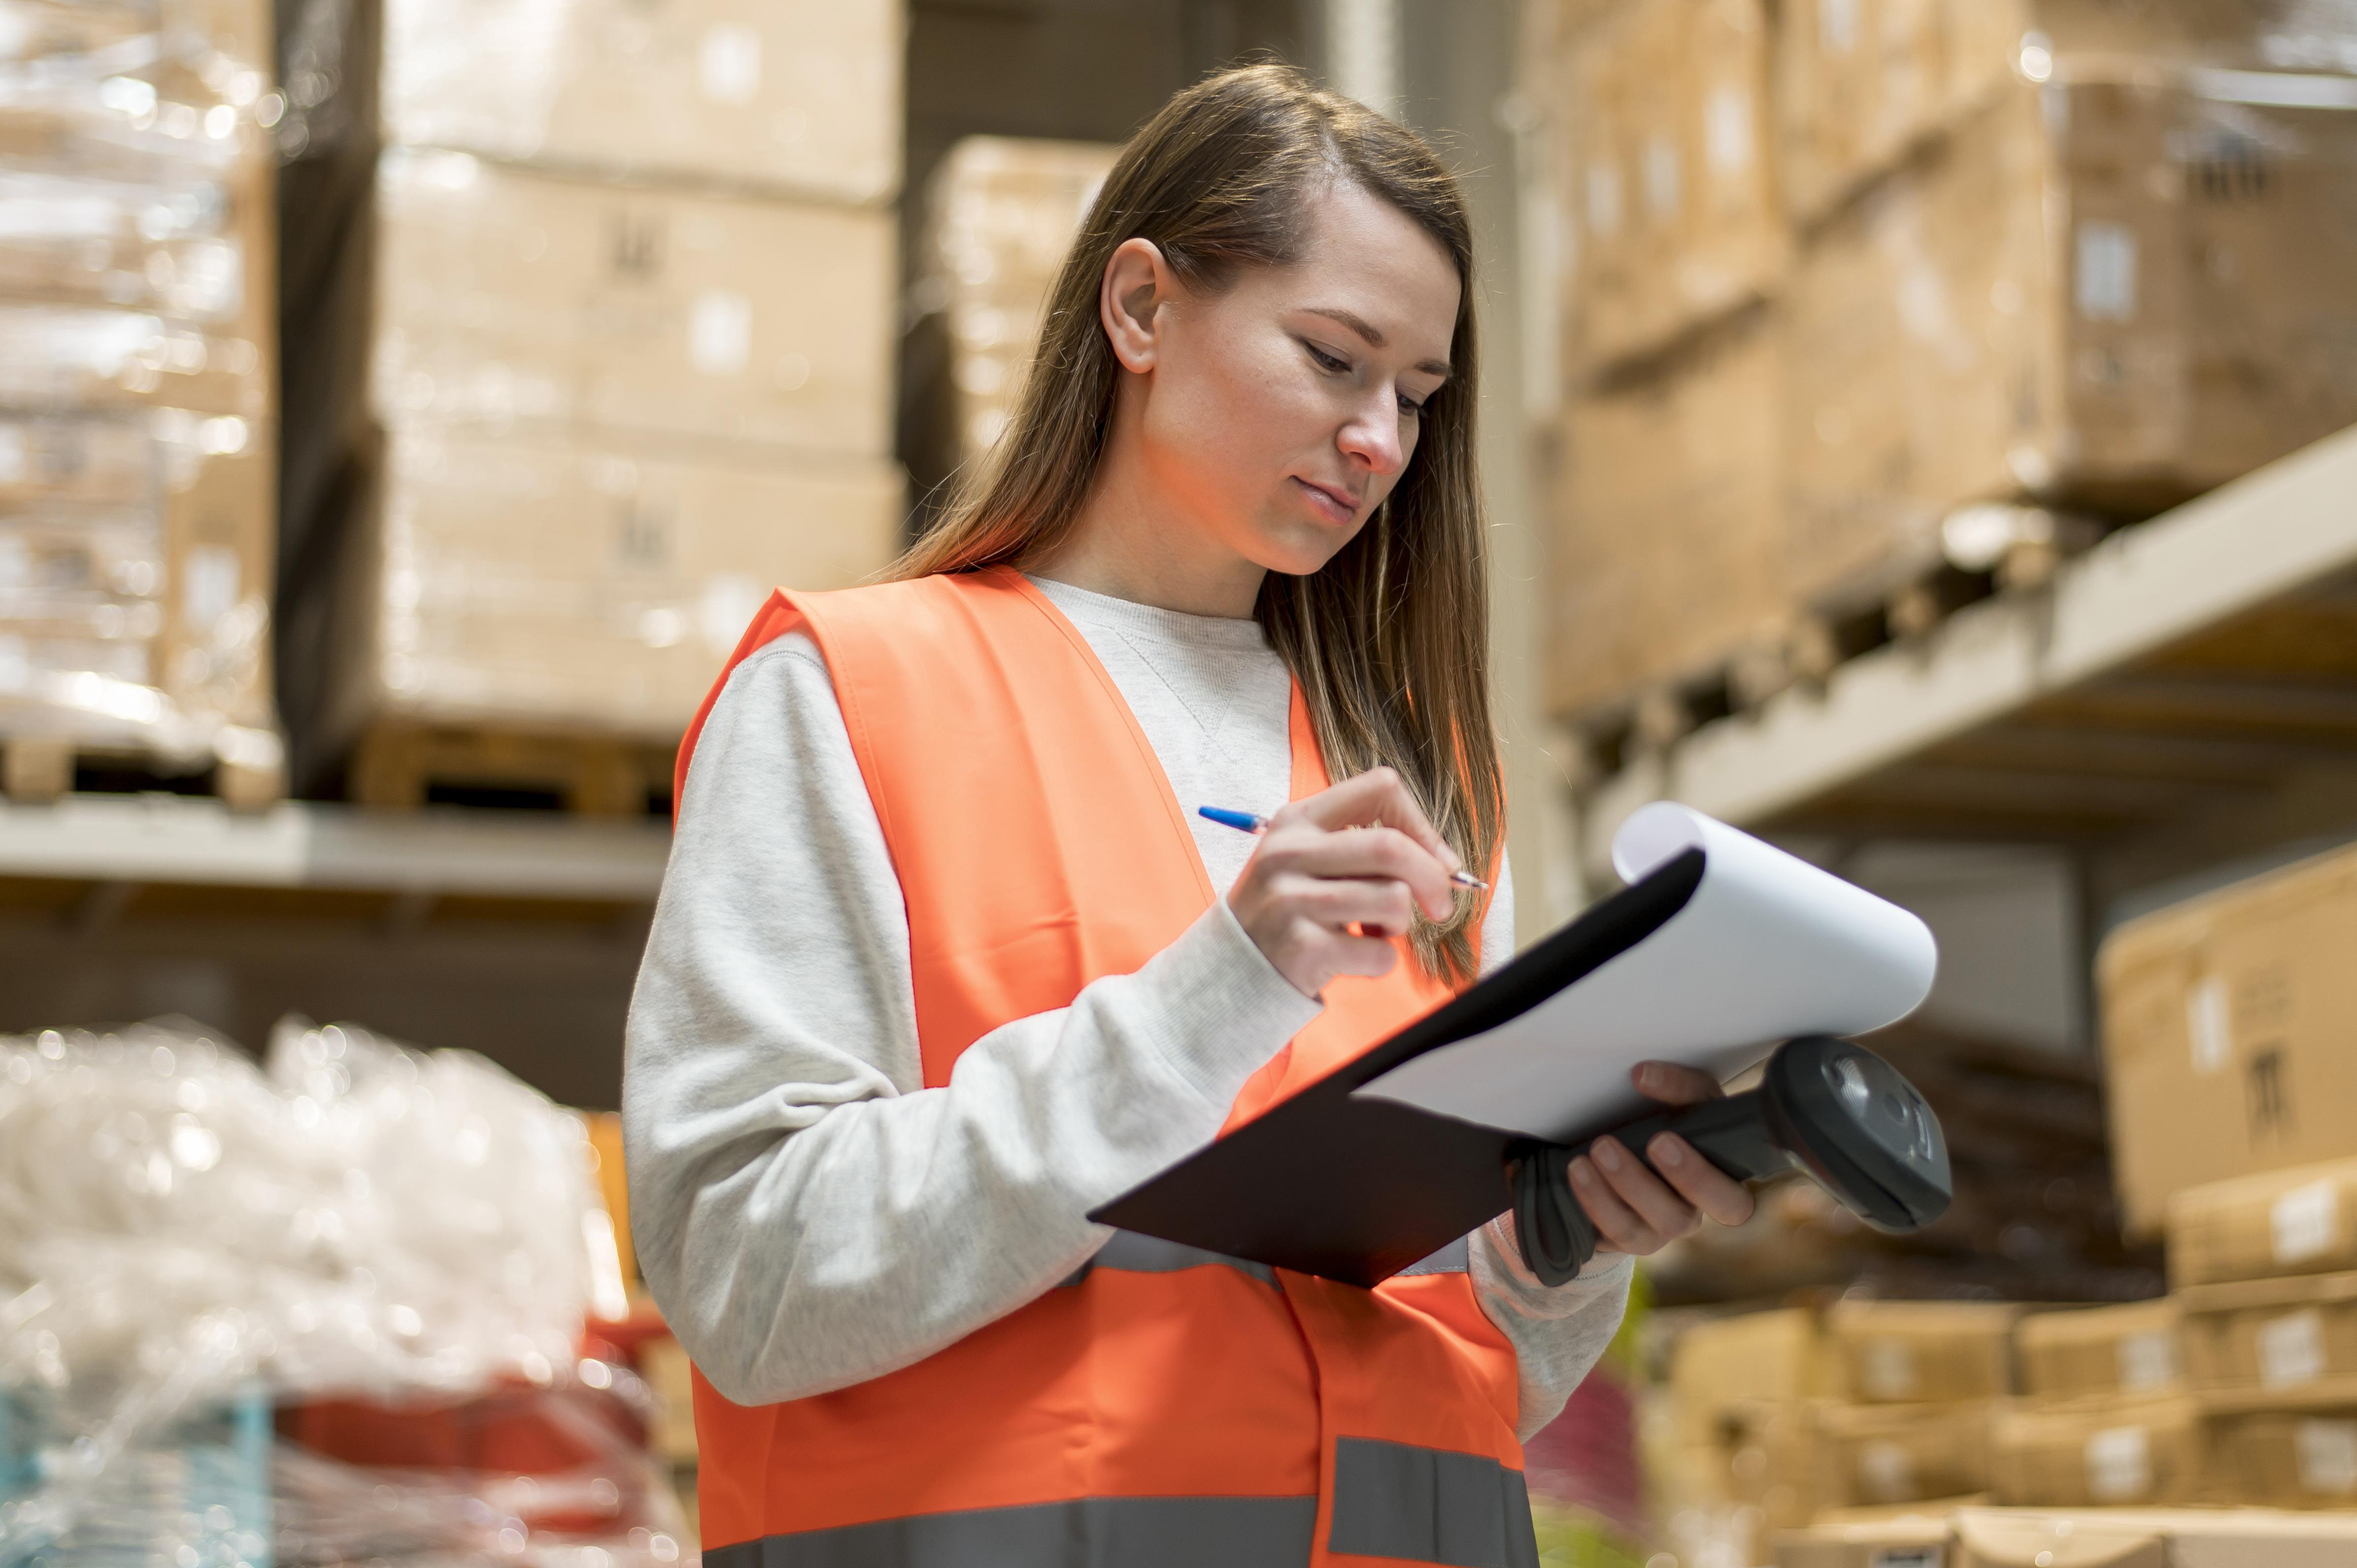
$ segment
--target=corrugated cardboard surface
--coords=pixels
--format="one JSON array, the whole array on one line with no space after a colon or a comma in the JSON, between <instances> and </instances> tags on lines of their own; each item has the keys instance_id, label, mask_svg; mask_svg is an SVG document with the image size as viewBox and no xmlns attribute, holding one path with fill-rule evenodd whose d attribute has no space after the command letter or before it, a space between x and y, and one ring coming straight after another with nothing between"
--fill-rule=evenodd
<instances>
[{"instance_id":1,"label":"corrugated cardboard surface","mask_svg":"<svg viewBox=\"0 0 2357 1568\"><path fill-rule=\"evenodd\" d=\"M2357 1517L2295 1513L2260 1508L2183 1509L2020 1509L1966 1507L1936 1522L1908 1519L1825 1525L1785 1536L1778 1542L1777 1568L2340 1568L2357 1557Z\"/></svg>"},{"instance_id":2,"label":"corrugated cardboard surface","mask_svg":"<svg viewBox=\"0 0 2357 1568\"><path fill-rule=\"evenodd\" d=\"M2166 1299L2082 1310L2032 1313L2020 1319L2015 1338L2021 1390L2027 1395L2047 1398L2119 1393L2148 1395L2175 1389L2185 1377L2178 1302Z\"/></svg>"},{"instance_id":3,"label":"corrugated cardboard surface","mask_svg":"<svg viewBox=\"0 0 2357 1568\"><path fill-rule=\"evenodd\" d=\"M2341 1160L2261 1174L2187 1188L2170 1197L2167 1209L2168 1255L2172 1282L2180 1287L2297 1274L2314 1274L2357 1268L2357 1160Z\"/></svg>"},{"instance_id":4,"label":"corrugated cardboard surface","mask_svg":"<svg viewBox=\"0 0 2357 1568\"><path fill-rule=\"evenodd\" d=\"M891 448L895 224L885 212L589 184L502 167L466 154L393 148L379 163L373 394L379 414L393 423L426 419L508 427L558 425L750 442L881 457Z\"/></svg>"},{"instance_id":5,"label":"corrugated cardboard surface","mask_svg":"<svg viewBox=\"0 0 2357 1568\"><path fill-rule=\"evenodd\" d=\"M1816 1314L1803 1307L1738 1315L1693 1326L1679 1337L1671 1356L1670 1388L1676 1407L1682 1442L1698 1444L1722 1440L1720 1412L1746 1402L1792 1402L1832 1393L1833 1367Z\"/></svg>"},{"instance_id":6,"label":"corrugated cardboard surface","mask_svg":"<svg viewBox=\"0 0 2357 1568\"><path fill-rule=\"evenodd\" d=\"M2346 1048L2344 1021L2357 1015L2357 971L2345 959L2357 946L2357 853L2340 852L2134 921L2107 937L2098 960L2115 1167L2128 1229L2147 1236L2158 1230L2171 1196L2203 1184L2357 1155L2357 1122L2344 1109L2357 1102L2357 1054ZM2265 1275L2291 1269L2357 1268L2357 1175L2352 1175L2329 1251L2278 1265L2265 1209L2275 1198L2271 1188L2243 1190L2211 1195L2187 1211L2185 1235L2174 1239L2171 1266L2179 1283Z\"/></svg>"},{"instance_id":7,"label":"corrugated cardboard surface","mask_svg":"<svg viewBox=\"0 0 2357 1568\"><path fill-rule=\"evenodd\" d=\"M2196 1286L2183 1294L2188 1371L2196 1388L2206 1395L2232 1392L2254 1399L2304 1399L2337 1383L2345 1391L2357 1386L2357 1273Z\"/></svg>"},{"instance_id":8,"label":"corrugated cardboard surface","mask_svg":"<svg viewBox=\"0 0 2357 1568\"><path fill-rule=\"evenodd\" d=\"M2341 1407L2305 1411L2264 1412L2220 1416L2212 1422L2211 1441L2219 1484L2240 1501L2279 1507L2347 1509L2357 1507L2357 1398ZM2350 1541L2339 1562L2357 1561L2357 1521L2352 1521Z\"/></svg>"},{"instance_id":9,"label":"corrugated cardboard surface","mask_svg":"<svg viewBox=\"0 0 2357 1568\"><path fill-rule=\"evenodd\" d=\"M1558 76L1565 114L1560 158L1566 208L1577 236L1577 264L1566 281L1567 359L1583 381L1630 357L1657 349L1684 330L1769 292L1781 277L1791 253L1768 148L1769 16L1762 0L1633 0L1568 46Z\"/></svg>"},{"instance_id":10,"label":"corrugated cardboard surface","mask_svg":"<svg viewBox=\"0 0 2357 1568\"><path fill-rule=\"evenodd\" d=\"M1988 102L2036 62L2024 60L2025 47L2044 48L2047 70L2058 54L2122 55L2165 59L2242 59L2255 31L2256 7L2233 0L2173 0L2163 5L2131 0L1798 0L1782 10L1776 60L1779 156L1792 209L1813 220L1924 141Z\"/></svg>"},{"instance_id":11,"label":"corrugated cardboard surface","mask_svg":"<svg viewBox=\"0 0 2357 1568\"><path fill-rule=\"evenodd\" d=\"M2002 1410L1992 1422L1991 1477L1998 1501L2022 1505L2083 1506L2161 1505L2205 1500L2201 1410L2185 1397L2153 1399L2094 1396L2069 1402L2023 1402Z\"/></svg>"},{"instance_id":12,"label":"corrugated cardboard surface","mask_svg":"<svg viewBox=\"0 0 2357 1568\"><path fill-rule=\"evenodd\" d=\"M846 587L880 568L898 552L904 496L899 470L886 462L726 459L652 448L410 429L388 434L377 515L354 526L337 589L345 639L322 733L347 737L378 716L669 738L681 731L770 587Z\"/></svg>"},{"instance_id":13,"label":"corrugated cardboard surface","mask_svg":"<svg viewBox=\"0 0 2357 1568\"><path fill-rule=\"evenodd\" d=\"M1120 149L1099 144L979 136L963 139L942 159L927 189L920 289L946 318L948 429L954 450L945 455L951 465L976 456L992 446L1004 428L1030 363L1052 287L1089 207Z\"/></svg>"},{"instance_id":14,"label":"corrugated cardboard surface","mask_svg":"<svg viewBox=\"0 0 2357 1568\"><path fill-rule=\"evenodd\" d=\"M1986 1491L1990 1481L1989 1430L1994 1403L1980 1401L1943 1405L1825 1404L1817 1407L1824 1482L1819 1499L1824 1507L1911 1503Z\"/></svg>"},{"instance_id":15,"label":"corrugated cardboard surface","mask_svg":"<svg viewBox=\"0 0 2357 1568\"><path fill-rule=\"evenodd\" d=\"M1760 309L1728 323L1641 381L1582 397L1567 411L1549 532L1551 601L1548 699L1552 711L1568 716L1622 697L1649 682L1687 677L1752 641L1777 637L1782 629L1783 468L1778 422L1784 366L1772 312Z\"/></svg>"},{"instance_id":16,"label":"corrugated cardboard surface","mask_svg":"<svg viewBox=\"0 0 2357 1568\"><path fill-rule=\"evenodd\" d=\"M1845 1301L1835 1305L1827 1320L1848 1399L1864 1402L1889 1403L1943 1402L2001 1397L2013 1392L2012 1337L2023 1308L2010 1304Z\"/></svg>"},{"instance_id":17,"label":"corrugated cardboard surface","mask_svg":"<svg viewBox=\"0 0 2357 1568\"><path fill-rule=\"evenodd\" d=\"M1803 600L1834 607L1877 596L1937 560L1942 521L1969 502L2017 499L2149 511L2244 472L2357 418L2357 297L2336 284L2357 268L2357 114L2329 109L2264 109L2202 97L2200 79L2126 73L2037 89L2013 82L1814 234L1792 284L1792 589Z\"/></svg>"},{"instance_id":18,"label":"corrugated cardboard surface","mask_svg":"<svg viewBox=\"0 0 2357 1568\"><path fill-rule=\"evenodd\" d=\"M384 24L383 113L388 141L455 148L623 177L737 185L872 205L889 199L900 181L904 8L899 0L670 0L652 7L634 0L386 0Z\"/></svg>"}]
</instances>

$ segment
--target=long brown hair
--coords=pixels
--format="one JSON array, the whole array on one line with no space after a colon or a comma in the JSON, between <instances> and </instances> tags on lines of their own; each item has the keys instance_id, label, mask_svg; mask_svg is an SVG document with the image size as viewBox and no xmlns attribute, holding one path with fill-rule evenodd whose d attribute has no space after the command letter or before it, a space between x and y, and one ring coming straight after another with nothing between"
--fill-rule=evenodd
<instances>
[{"instance_id":1,"label":"long brown hair","mask_svg":"<svg viewBox=\"0 0 2357 1568\"><path fill-rule=\"evenodd\" d=\"M1120 371L1098 315L1101 286L1113 251L1133 236L1151 241L1189 290L1215 294L1247 266L1288 265L1302 253L1308 200L1328 181L1353 183L1408 216L1447 250L1462 281L1448 384L1426 403L1418 448L1388 499L1324 568L1308 575L1268 575L1254 613L1299 682L1328 769L1337 780L1382 764L1396 769L1466 865L1495 876L1504 814L1487 682L1487 601L1483 517L1474 451L1477 372L1471 227L1455 178L1418 135L1351 101L1317 89L1295 68L1266 63L1222 72L1178 94L1125 145L1083 223L1052 291L1038 349L1006 429L988 455L964 473L942 517L892 569L901 578L1016 564L1052 552L1079 518L1103 455ZM1417 917L1413 947L1427 972L1460 983L1475 972L1469 898L1437 925Z\"/></svg>"}]
</instances>

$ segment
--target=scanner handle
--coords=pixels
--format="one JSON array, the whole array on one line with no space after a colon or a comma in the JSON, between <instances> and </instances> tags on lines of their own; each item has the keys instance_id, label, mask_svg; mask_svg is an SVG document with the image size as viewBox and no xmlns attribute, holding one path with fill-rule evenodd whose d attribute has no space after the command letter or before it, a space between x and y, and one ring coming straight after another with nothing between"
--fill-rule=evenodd
<instances>
[{"instance_id":1,"label":"scanner handle","mask_svg":"<svg viewBox=\"0 0 2357 1568\"><path fill-rule=\"evenodd\" d=\"M1544 1285L1558 1286L1575 1277L1595 1253L1599 1237L1568 1185L1568 1165L1584 1148L1533 1139L1518 1143L1508 1155L1517 1237L1526 1263ZM1614 1138L1641 1162L1651 1138L1664 1131L1680 1133L1719 1171L1740 1182L1773 1176L1793 1164L1788 1155L1770 1141L1761 1112L1761 1090L1755 1090L1647 1116L1600 1135Z\"/></svg>"}]
</instances>

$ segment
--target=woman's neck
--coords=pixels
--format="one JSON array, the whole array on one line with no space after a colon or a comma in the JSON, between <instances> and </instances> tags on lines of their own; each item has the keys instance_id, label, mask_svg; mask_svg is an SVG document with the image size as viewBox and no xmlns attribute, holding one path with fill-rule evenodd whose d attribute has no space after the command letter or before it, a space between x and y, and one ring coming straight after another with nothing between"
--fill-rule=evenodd
<instances>
[{"instance_id":1,"label":"woman's neck","mask_svg":"<svg viewBox=\"0 0 2357 1568\"><path fill-rule=\"evenodd\" d=\"M1094 593L1189 615L1236 619L1252 618L1265 570L1205 533L1200 522L1183 514L1162 488L1139 472L1135 451L1117 422L1113 441L1088 499L1067 537L1054 549L1023 564L1027 571Z\"/></svg>"}]
</instances>

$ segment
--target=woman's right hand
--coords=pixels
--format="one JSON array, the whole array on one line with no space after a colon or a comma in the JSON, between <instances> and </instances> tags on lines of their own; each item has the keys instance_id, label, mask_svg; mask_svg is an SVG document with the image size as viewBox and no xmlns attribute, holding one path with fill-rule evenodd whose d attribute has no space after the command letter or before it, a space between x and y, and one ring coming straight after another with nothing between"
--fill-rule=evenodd
<instances>
[{"instance_id":1,"label":"woman's right hand","mask_svg":"<svg viewBox=\"0 0 2357 1568\"><path fill-rule=\"evenodd\" d=\"M1415 904L1434 921L1448 918L1456 895L1449 876L1462 862L1431 825L1395 770L1381 766L1284 808L1273 815L1253 856L1226 897L1233 916L1274 967L1307 996L1318 997L1328 982L1340 975L1382 976L1398 961L1390 938L1407 931Z\"/></svg>"}]
</instances>

